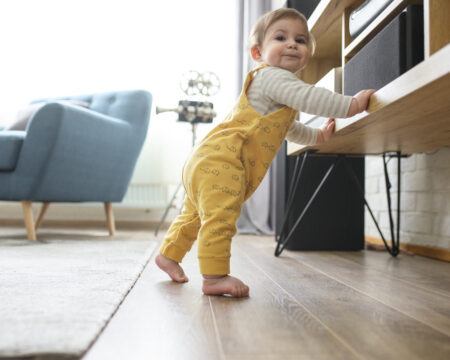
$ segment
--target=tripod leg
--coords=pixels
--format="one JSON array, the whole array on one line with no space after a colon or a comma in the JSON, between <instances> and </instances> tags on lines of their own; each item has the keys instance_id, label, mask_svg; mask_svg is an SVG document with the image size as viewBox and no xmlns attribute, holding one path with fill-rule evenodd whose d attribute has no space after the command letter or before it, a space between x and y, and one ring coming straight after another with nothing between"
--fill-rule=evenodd
<instances>
[{"instance_id":1,"label":"tripod leg","mask_svg":"<svg viewBox=\"0 0 450 360\"><path fill-rule=\"evenodd\" d=\"M182 185L182 183L179 183L170 201L167 206L159 224L158 225L155 231L155 236L157 236L159 231L167 216L170 209L170 208L174 207L174 202L179 191Z\"/></svg>"}]
</instances>

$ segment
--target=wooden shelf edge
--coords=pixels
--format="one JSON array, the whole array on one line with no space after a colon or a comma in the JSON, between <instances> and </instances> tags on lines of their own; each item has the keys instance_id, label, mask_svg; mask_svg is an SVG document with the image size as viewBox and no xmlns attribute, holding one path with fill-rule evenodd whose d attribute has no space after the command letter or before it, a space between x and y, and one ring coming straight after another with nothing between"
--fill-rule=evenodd
<instances>
[{"instance_id":1,"label":"wooden shelf edge","mask_svg":"<svg viewBox=\"0 0 450 360\"><path fill-rule=\"evenodd\" d=\"M308 20L308 27L311 32L318 38L326 34L326 29L330 28L331 24L335 21L340 18L345 9L352 6L356 6L362 3L364 0L321 0L313 12L310 16ZM335 16L330 16L331 13ZM320 31L325 30L322 32Z\"/></svg>"},{"instance_id":2,"label":"wooden shelf edge","mask_svg":"<svg viewBox=\"0 0 450 360\"><path fill-rule=\"evenodd\" d=\"M449 44L443 48L402 75L376 92L369 105L368 113L372 113L398 100L436 80L450 73L450 44Z\"/></svg>"},{"instance_id":3,"label":"wooden shelf edge","mask_svg":"<svg viewBox=\"0 0 450 360\"><path fill-rule=\"evenodd\" d=\"M372 96L368 111L346 119L336 119L336 132L333 138L328 142L319 146L305 146L292 143L288 143L288 155L297 155L309 150L315 150L319 152L329 153L338 153L338 151L330 151L333 147L333 143L343 143L345 137L356 131L358 125L365 126L372 121L373 118L378 117L384 114L388 114L390 110L398 101L408 99L409 95L416 93L415 96L419 96L418 92L423 89L429 92L428 85L435 83L442 83L439 80L447 81L450 73L450 43L427 59L379 90ZM394 122L396 118L391 118L390 121ZM359 152L362 154L367 152ZM439 114L432 114L435 116Z\"/></svg>"}]
</instances>

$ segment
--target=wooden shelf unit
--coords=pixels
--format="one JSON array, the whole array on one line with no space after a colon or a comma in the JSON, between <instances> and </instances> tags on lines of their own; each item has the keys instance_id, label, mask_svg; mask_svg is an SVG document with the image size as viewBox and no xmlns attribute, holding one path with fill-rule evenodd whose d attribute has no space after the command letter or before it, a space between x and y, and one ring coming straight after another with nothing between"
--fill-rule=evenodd
<instances>
[{"instance_id":1,"label":"wooden shelf unit","mask_svg":"<svg viewBox=\"0 0 450 360\"><path fill-rule=\"evenodd\" d=\"M364 0L321 0L308 20L308 26L316 41L316 49L313 57L307 67L307 70L303 72L302 79L309 83L315 83L318 81L333 68L341 66L341 58L342 48L341 44L342 14L349 7L353 8L361 4Z\"/></svg>"},{"instance_id":2,"label":"wooden shelf unit","mask_svg":"<svg viewBox=\"0 0 450 360\"><path fill-rule=\"evenodd\" d=\"M336 119L336 133L330 141L319 146L302 146L288 143L288 155L295 155L311 149L320 153L365 154L377 154L400 151L404 154L408 154L433 151L450 144L450 0L421 0L424 6L424 24L425 60L376 92L371 99L368 111L347 119ZM334 67L344 66L348 59L409 4L419 1L395 0L357 37L351 42L348 30L348 18L352 10L361 4L362 0L322 0L309 19L308 24L317 42L317 56L302 74L302 79L311 83L315 83ZM337 42L335 32L338 27L340 38Z\"/></svg>"}]
</instances>

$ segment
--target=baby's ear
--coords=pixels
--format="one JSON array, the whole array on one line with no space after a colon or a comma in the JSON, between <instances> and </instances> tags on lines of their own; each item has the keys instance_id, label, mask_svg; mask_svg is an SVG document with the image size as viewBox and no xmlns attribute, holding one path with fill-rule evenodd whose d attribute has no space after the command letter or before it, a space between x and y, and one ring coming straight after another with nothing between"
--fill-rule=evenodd
<instances>
[{"instance_id":1,"label":"baby's ear","mask_svg":"<svg viewBox=\"0 0 450 360\"><path fill-rule=\"evenodd\" d=\"M261 53L258 45L255 45L251 47L250 52L252 59L256 61L260 61L261 59Z\"/></svg>"}]
</instances>

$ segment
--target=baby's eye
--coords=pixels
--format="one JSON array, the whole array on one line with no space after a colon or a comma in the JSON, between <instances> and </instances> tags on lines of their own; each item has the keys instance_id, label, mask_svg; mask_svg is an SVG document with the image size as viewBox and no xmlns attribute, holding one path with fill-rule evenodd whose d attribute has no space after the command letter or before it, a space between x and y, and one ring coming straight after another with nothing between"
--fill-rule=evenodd
<instances>
[{"instance_id":1,"label":"baby's eye","mask_svg":"<svg viewBox=\"0 0 450 360\"><path fill-rule=\"evenodd\" d=\"M304 38L297 38L296 41L297 43L302 44L306 44L306 39Z\"/></svg>"},{"instance_id":2,"label":"baby's eye","mask_svg":"<svg viewBox=\"0 0 450 360\"><path fill-rule=\"evenodd\" d=\"M284 41L285 40L285 36L281 35L278 35L274 38L278 41Z\"/></svg>"}]
</instances>

